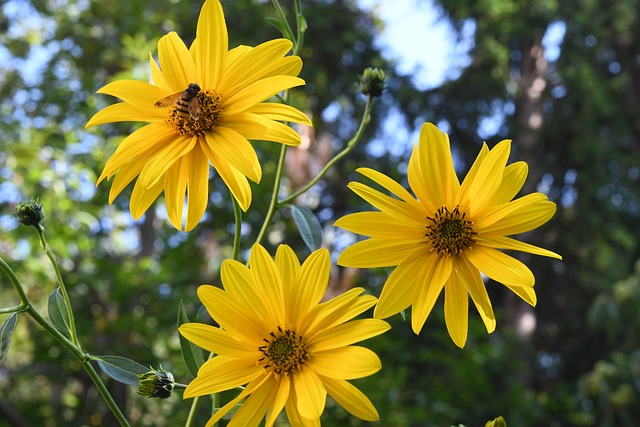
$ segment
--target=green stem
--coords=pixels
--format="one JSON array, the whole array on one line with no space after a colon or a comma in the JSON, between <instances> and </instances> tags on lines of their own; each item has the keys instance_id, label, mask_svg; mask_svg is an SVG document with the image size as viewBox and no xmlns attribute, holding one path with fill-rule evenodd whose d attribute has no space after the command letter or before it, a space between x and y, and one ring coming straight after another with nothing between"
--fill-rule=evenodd
<instances>
[{"instance_id":1,"label":"green stem","mask_svg":"<svg viewBox=\"0 0 640 427\"><path fill-rule=\"evenodd\" d=\"M129 427L130 425L120 410L99 376L89 361L88 355L84 354L78 345L71 341L53 326L36 311L29 300L20 281L8 264L0 257L0 268L5 273L12 283L17 292L22 304L20 304L25 306L24 311L31 316L33 320L41 326L63 346L68 349L81 364L91 378L114 415L123 427Z\"/></svg>"},{"instance_id":2,"label":"green stem","mask_svg":"<svg viewBox=\"0 0 640 427\"><path fill-rule=\"evenodd\" d=\"M370 120L371 116L372 99L369 95L359 127L356 133L343 150L331 159L318 174L315 178L302 188L277 203L277 207L282 207L288 204L296 198L307 191L321 179L333 165L352 151L357 144Z\"/></svg>"},{"instance_id":3,"label":"green stem","mask_svg":"<svg viewBox=\"0 0 640 427\"><path fill-rule=\"evenodd\" d=\"M233 259L238 261L239 257L239 253L241 236L242 220L242 211L239 204L237 200L232 196L233 205L234 209L235 229L234 239L233 246Z\"/></svg>"},{"instance_id":4,"label":"green stem","mask_svg":"<svg viewBox=\"0 0 640 427\"><path fill-rule=\"evenodd\" d=\"M279 190L282 178L282 174L284 169L284 163L286 156L287 146L282 144L275 177L271 200L268 208L267 213L257 238L256 239L256 243L261 243L261 242L272 219L277 209Z\"/></svg>"},{"instance_id":5,"label":"green stem","mask_svg":"<svg viewBox=\"0 0 640 427\"><path fill-rule=\"evenodd\" d=\"M185 427L190 427L192 424L193 420L195 416L197 405L201 396L196 396L195 398L194 396L192 403L187 419L185 423Z\"/></svg>"},{"instance_id":6,"label":"green stem","mask_svg":"<svg viewBox=\"0 0 640 427\"><path fill-rule=\"evenodd\" d=\"M40 239L41 246L50 260L55 272L58 284L60 288L65 304L68 315L70 337L75 346L80 347L77 337L77 335L71 303L64 283L62 279L59 267L48 245L44 236L44 228L41 226L34 226Z\"/></svg>"},{"instance_id":7,"label":"green stem","mask_svg":"<svg viewBox=\"0 0 640 427\"><path fill-rule=\"evenodd\" d=\"M17 306L4 308L0 309L0 314L3 314L26 311L27 305L23 304L23 303Z\"/></svg>"},{"instance_id":8,"label":"green stem","mask_svg":"<svg viewBox=\"0 0 640 427\"><path fill-rule=\"evenodd\" d=\"M302 49L304 41L304 34L306 30L306 21L301 11L301 7L300 0L295 0L296 22L296 26L297 34L296 41L293 52L294 55L299 55Z\"/></svg>"},{"instance_id":9,"label":"green stem","mask_svg":"<svg viewBox=\"0 0 640 427\"><path fill-rule=\"evenodd\" d=\"M283 24L281 31L283 32L283 36L293 42L295 42L292 30L286 18L286 15L278 0L272 0L272 4L276 10L281 23Z\"/></svg>"}]
</instances>

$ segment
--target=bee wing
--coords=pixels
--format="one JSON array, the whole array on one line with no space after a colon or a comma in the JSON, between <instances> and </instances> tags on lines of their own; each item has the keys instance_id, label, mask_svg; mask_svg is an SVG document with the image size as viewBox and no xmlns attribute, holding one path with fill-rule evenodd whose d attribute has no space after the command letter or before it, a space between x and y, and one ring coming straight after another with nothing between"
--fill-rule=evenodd
<instances>
[{"instance_id":1,"label":"bee wing","mask_svg":"<svg viewBox=\"0 0 640 427\"><path fill-rule=\"evenodd\" d=\"M191 101L188 108L189 112L191 116L194 120L198 120L200 116L201 109L200 108L200 104L196 95Z\"/></svg>"},{"instance_id":2,"label":"bee wing","mask_svg":"<svg viewBox=\"0 0 640 427\"><path fill-rule=\"evenodd\" d=\"M157 101L154 105L156 107L166 107L170 106L176 102L182 94L182 92L178 92L178 93L173 94L163 98Z\"/></svg>"}]
</instances>

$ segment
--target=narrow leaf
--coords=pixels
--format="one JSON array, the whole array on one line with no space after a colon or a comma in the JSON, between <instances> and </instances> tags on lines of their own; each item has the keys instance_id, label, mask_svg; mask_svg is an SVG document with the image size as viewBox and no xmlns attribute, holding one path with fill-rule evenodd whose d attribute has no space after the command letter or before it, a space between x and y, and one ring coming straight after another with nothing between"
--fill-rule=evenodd
<instances>
[{"instance_id":1,"label":"narrow leaf","mask_svg":"<svg viewBox=\"0 0 640 427\"><path fill-rule=\"evenodd\" d=\"M103 372L113 379L122 383L134 386L137 386L139 382L138 374L142 374L150 370L148 368L132 360L118 356L98 356L92 355L90 359L96 360Z\"/></svg>"},{"instance_id":2,"label":"narrow leaf","mask_svg":"<svg viewBox=\"0 0 640 427\"><path fill-rule=\"evenodd\" d=\"M69 320L68 312L62 295L59 288L57 288L48 296L48 304L47 308L50 321L62 334L69 338L70 337L68 324Z\"/></svg>"},{"instance_id":3,"label":"narrow leaf","mask_svg":"<svg viewBox=\"0 0 640 427\"><path fill-rule=\"evenodd\" d=\"M17 313L12 313L0 326L0 363L1 365L9 349L11 343L12 335L16 325L17 321Z\"/></svg>"},{"instance_id":4,"label":"narrow leaf","mask_svg":"<svg viewBox=\"0 0 640 427\"><path fill-rule=\"evenodd\" d=\"M196 376L199 368L204 362L204 357L202 349L195 345L179 334L179 339L182 352L183 360L188 370L194 378ZM189 320L185 312L182 300L179 305L178 318L178 327L185 323L189 323Z\"/></svg>"},{"instance_id":5,"label":"narrow leaf","mask_svg":"<svg viewBox=\"0 0 640 427\"><path fill-rule=\"evenodd\" d=\"M309 208L292 205L291 208L293 218L301 234L303 241L312 252L318 249L322 246L322 230L320 225L315 216Z\"/></svg>"}]
</instances>

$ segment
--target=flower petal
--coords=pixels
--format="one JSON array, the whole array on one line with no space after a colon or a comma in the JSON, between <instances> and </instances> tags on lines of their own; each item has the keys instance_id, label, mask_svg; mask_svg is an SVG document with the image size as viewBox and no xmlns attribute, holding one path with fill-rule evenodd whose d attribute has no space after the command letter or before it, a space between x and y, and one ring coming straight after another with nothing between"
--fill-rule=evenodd
<instances>
[{"instance_id":1,"label":"flower petal","mask_svg":"<svg viewBox=\"0 0 640 427\"><path fill-rule=\"evenodd\" d=\"M416 250L397 266L388 278L384 285L378 302L374 311L374 318L383 319L391 316L405 309L411 305L414 300L415 290L417 286L424 286L420 280L423 267L426 263L433 262L434 255L424 250Z\"/></svg>"},{"instance_id":2,"label":"flower petal","mask_svg":"<svg viewBox=\"0 0 640 427\"><path fill-rule=\"evenodd\" d=\"M271 400L271 405L267 413L267 419L266 417L265 427L269 427L273 426L278 416L284 408L288 400L291 387L290 377L287 374L279 378L277 391Z\"/></svg>"},{"instance_id":3,"label":"flower petal","mask_svg":"<svg viewBox=\"0 0 640 427\"><path fill-rule=\"evenodd\" d=\"M371 401L357 388L346 381L327 377L322 377L322 381L328 393L336 402L353 415L365 421L379 421L379 415Z\"/></svg>"},{"instance_id":4,"label":"flower petal","mask_svg":"<svg viewBox=\"0 0 640 427\"><path fill-rule=\"evenodd\" d=\"M515 250L542 256L550 257L562 260L562 256L552 251L510 238L501 236L487 237L476 237L476 242L484 246L492 247L498 249Z\"/></svg>"},{"instance_id":5,"label":"flower petal","mask_svg":"<svg viewBox=\"0 0 640 427\"><path fill-rule=\"evenodd\" d=\"M496 325L496 320L486 288L479 271L463 257L459 257L454 264L454 270L462 283L471 297L487 329L488 333L492 333L495 329Z\"/></svg>"},{"instance_id":6,"label":"flower petal","mask_svg":"<svg viewBox=\"0 0 640 427\"><path fill-rule=\"evenodd\" d=\"M227 427L237 427L258 426L264 418L278 391L278 382L273 381L262 387L257 388L238 409L233 416Z\"/></svg>"},{"instance_id":7,"label":"flower petal","mask_svg":"<svg viewBox=\"0 0 640 427\"><path fill-rule=\"evenodd\" d=\"M508 165L504 170L504 175L500 186L492 198L488 203L489 206L501 205L510 201L518 194L525 182L528 174L528 166L526 162L521 161Z\"/></svg>"},{"instance_id":8,"label":"flower petal","mask_svg":"<svg viewBox=\"0 0 640 427\"><path fill-rule=\"evenodd\" d=\"M188 153L193 149L197 141L197 137L186 136L182 136L176 138L172 141L161 151L146 163L140 174L138 181L136 185L142 185L146 190L162 179L165 173L179 158Z\"/></svg>"},{"instance_id":9,"label":"flower petal","mask_svg":"<svg viewBox=\"0 0 640 427\"><path fill-rule=\"evenodd\" d=\"M228 332L214 326L198 323L185 323L179 327L180 334L194 344L202 348L215 354L237 359L250 359L255 362L261 355L255 346L236 339Z\"/></svg>"},{"instance_id":10,"label":"flower petal","mask_svg":"<svg viewBox=\"0 0 640 427\"><path fill-rule=\"evenodd\" d=\"M495 281L507 285L527 287L532 288L536 282L533 274L527 266L520 261L502 252L495 249L476 244L471 250L465 251L468 260L479 270Z\"/></svg>"},{"instance_id":11,"label":"flower petal","mask_svg":"<svg viewBox=\"0 0 640 427\"><path fill-rule=\"evenodd\" d=\"M556 212L556 205L547 199L545 195L541 193L532 193L515 200L505 205L501 205L491 210L491 212L481 216L474 225L479 234L486 237L492 236L511 235L517 234L529 231L536 228L550 220Z\"/></svg>"},{"instance_id":12,"label":"flower petal","mask_svg":"<svg viewBox=\"0 0 640 427\"><path fill-rule=\"evenodd\" d=\"M469 211L470 200L469 195L469 190L484 160L489 153L489 149L485 142L483 143L480 151L474 162L465 177L461 185L456 198L455 205L459 205L461 211L465 212Z\"/></svg>"},{"instance_id":13,"label":"flower petal","mask_svg":"<svg viewBox=\"0 0 640 427\"><path fill-rule=\"evenodd\" d=\"M190 83L194 82L197 78L196 69L193 59L184 43L176 32L170 32L158 41L158 52L161 69L166 82L171 90L171 94L184 91ZM162 98L158 97L156 101ZM165 93L165 96L169 95Z\"/></svg>"},{"instance_id":14,"label":"flower petal","mask_svg":"<svg viewBox=\"0 0 640 427\"><path fill-rule=\"evenodd\" d=\"M134 80L118 80L106 85L97 91L98 93L111 95L117 97L130 104L135 108L143 111L148 115L150 114L163 120L166 119L166 112L160 109L155 108L154 105L158 100L171 94L171 93L159 87L146 82Z\"/></svg>"},{"instance_id":15,"label":"flower petal","mask_svg":"<svg viewBox=\"0 0 640 427\"><path fill-rule=\"evenodd\" d=\"M329 280L331 265L329 253L326 249L318 249L311 254L304 262L298 270L295 278L290 289L291 293L290 303L287 308L289 315L287 322L291 322L305 314L320 302L326 291Z\"/></svg>"},{"instance_id":16,"label":"flower petal","mask_svg":"<svg viewBox=\"0 0 640 427\"><path fill-rule=\"evenodd\" d=\"M245 384L254 379L264 375L264 370L261 366L256 366L255 360L230 358L223 356L216 356L203 364L199 371L197 376L187 387L184 392L184 398L199 396L215 393L235 388Z\"/></svg>"},{"instance_id":17,"label":"flower petal","mask_svg":"<svg viewBox=\"0 0 640 427\"><path fill-rule=\"evenodd\" d=\"M263 117L258 115L246 112L242 112L229 117L225 116L221 121L220 126L231 128L235 130L240 134L247 139L256 140L263 140L282 143L286 145L295 146L300 145L301 141L300 135L293 129L286 125Z\"/></svg>"},{"instance_id":18,"label":"flower petal","mask_svg":"<svg viewBox=\"0 0 640 427\"><path fill-rule=\"evenodd\" d=\"M162 179L152 186L148 188L146 188L141 184L139 178L134 186L130 200L130 212L133 218L137 220L148 210L151 205L158 197L163 190L164 182Z\"/></svg>"},{"instance_id":19,"label":"flower petal","mask_svg":"<svg viewBox=\"0 0 640 427\"><path fill-rule=\"evenodd\" d=\"M165 190L165 203L169 219L172 225L178 230L182 230L182 217L188 177L189 172L188 155L180 158L165 174L164 186Z\"/></svg>"},{"instance_id":20,"label":"flower petal","mask_svg":"<svg viewBox=\"0 0 640 427\"><path fill-rule=\"evenodd\" d=\"M419 226L413 223L399 221L393 216L385 212L373 211L375 212L359 212L341 217L333 225L339 227L357 234L381 238L393 239L394 240L401 239L416 240L417 235L419 240L424 240L426 229L425 223Z\"/></svg>"},{"instance_id":21,"label":"flower petal","mask_svg":"<svg viewBox=\"0 0 640 427\"><path fill-rule=\"evenodd\" d=\"M352 288L337 297L315 306L308 314L298 321L297 328L303 336L310 336L326 328L331 328L350 320L375 305L377 299L371 295L358 296L365 290L362 288Z\"/></svg>"},{"instance_id":22,"label":"flower petal","mask_svg":"<svg viewBox=\"0 0 640 427\"><path fill-rule=\"evenodd\" d=\"M164 125L164 121L166 117L165 113L160 110L141 109L125 102L121 102L106 107L99 111L89 120L85 126L85 128L107 123L135 121L151 122Z\"/></svg>"},{"instance_id":23,"label":"flower petal","mask_svg":"<svg viewBox=\"0 0 640 427\"><path fill-rule=\"evenodd\" d=\"M308 341L308 350L313 353L347 346L367 339L382 334L391 328L388 323L378 319L360 319L338 325L332 328L321 331Z\"/></svg>"},{"instance_id":24,"label":"flower petal","mask_svg":"<svg viewBox=\"0 0 640 427\"><path fill-rule=\"evenodd\" d=\"M403 187L393 179L382 173L369 168L357 168L355 171L372 180L399 198L409 204L421 211L424 209L420 203Z\"/></svg>"},{"instance_id":25,"label":"flower petal","mask_svg":"<svg viewBox=\"0 0 640 427\"><path fill-rule=\"evenodd\" d=\"M412 307L412 328L415 334L419 334L425 322L440 294L444 285L450 277L452 270L452 261L450 257L434 255L428 258L418 279L418 284L415 289L414 301Z\"/></svg>"},{"instance_id":26,"label":"flower petal","mask_svg":"<svg viewBox=\"0 0 640 427\"><path fill-rule=\"evenodd\" d=\"M302 417L313 419L319 418L324 410L326 399L326 391L320 379L314 370L303 364L299 370L293 372L293 383L297 399L297 409Z\"/></svg>"},{"instance_id":27,"label":"flower petal","mask_svg":"<svg viewBox=\"0 0 640 427\"><path fill-rule=\"evenodd\" d=\"M399 265L402 262L411 254L419 250L428 251L426 239L418 242L406 240L393 240L373 237L373 238L358 242L344 250L338 259L338 265L347 267L364 268L369 268L393 266Z\"/></svg>"},{"instance_id":28,"label":"flower petal","mask_svg":"<svg viewBox=\"0 0 640 427\"><path fill-rule=\"evenodd\" d=\"M199 80L204 88L216 88L220 81L224 69L226 65L226 57L228 49L228 35L227 28L222 7L218 0L209 0L204 3L200 13L197 25L196 36L195 51L194 55L197 62L197 76Z\"/></svg>"},{"instance_id":29,"label":"flower petal","mask_svg":"<svg viewBox=\"0 0 640 427\"><path fill-rule=\"evenodd\" d=\"M313 126L311 120L303 113L299 110L289 105L277 103L262 102L264 103L257 104L247 109L246 112L259 115L267 119L304 124L308 126Z\"/></svg>"},{"instance_id":30,"label":"flower petal","mask_svg":"<svg viewBox=\"0 0 640 427\"><path fill-rule=\"evenodd\" d=\"M290 391L290 397L285 406L287 417L289 422L291 426L300 427L321 427L321 423L319 418L313 419L303 418L298 410L297 398L296 400L295 390ZM292 386L293 388L293 381Z\"/></svg>"},{"instance_id":31,"label":"flower petal","mask_svg":"<svg viewBox=\"0 0 640 427\"><path fill-rule=\"evenodd\" d=\"M480 165L476 175L470 184L469 189L470 210L473 215L485 208L500 187L504 174L504 169L510 153L511 140L504 140L499 143L489 152Z\"/></svg>"},{"instance_id":32,"label":"flower petal","mask_svg":"<svg viewBox=\"0 0 640 427\"><path fill-rule=\"evenodd\" d=\"M249 264L252 277L255 284L255 289L263 295L267 315L271 325L283 325L285 320L284 299L283 288L280 276L274 261L264 247L257 243L253 245L250 253Z\"/></svg>"},{"instance_id":33,"label":"flower petal","mask_svg":"<svg viewBox=\"0 0 640 427\"><path fill-rule=\"evenodd\" d=\"M227 259L222 264L220 271L221 279L225 290L248 307L250 311L262 319L267 312L267 307L264 294L256 286L250 269L243 264L235 260ZM265 318L265 329L267 329L272 325L268 325Z\"/></svg>"},{"instance_id":34,"label":"flower petal","mask_svg":"<svg viewBox=\"0 0 640 427\"><path fill-rule=\"evenodd\" d=\"M235 168L254 182L259 183L262 175L261 167L255 151L249 142L241 135L233 129L220 126L218 126L213 133L206 133L206 142L213 151Z\"/></svg>"},{"instance_id":35,"label":"flower petal","mask_svg":"<svg viewBox=\"0 0 640 427\"><path fill-rule=\"evenodd\" d=\"M505 284L505 286L517 295L526 302L532 306L535 307L537 303L537 297L533 288L526 287L516 286Z\"/></svg>"},{"instance_id":36,"label":"flower petal","mask_svg":"<svg viewBox=\"0 0 640 427\"><path fill-rule=\"evenodd\" d=\"M340 348L317 352L314 352L311 356L305 363L314 371L319 374L330 378L347 380L365 377L373 374L381 369L381 363L376 353L364 347L356 346L348 346Z\"/></svg>"},{"instance_id":37,"label":"flower petal","mask_svg":"<svg viewBox=\"0 0 640 427\"><path fill-rule=\"evenodd\" d=\"M273 382L269 376L264 375L249 382L245 388L234 398L214 413L205 426L206 427L214 427L227 413L233 409L244 399L260 388L265 387L270 388Z\"/></svg>"},{"instance_id":38,"label":"flower petal","mask_svg":"<svg viewBox=\"0 0 640 427\"><path fill-rule=\"evenodd\" d=\"M165 91L167 96L172 93L172 91L160 69L151 52L149 52L150 62L150 66L152 77L153 85L157 86Z\"/></svg>"},{"instance_id":39,"label":"flower petal","mask_svg":"<svg viewBox=\"0 0 640 427\"><path fill-rule=\"evenodd\" d=\"M209 166L207 158L200 147L203 144L197 144L193 151L186 156L190 159L190 163L188 179L188 210L185 231L191 231L197 225L204 214L208 201Z\"/></svg>"},{"instance_id":40,"label":"flower petal","mask_svg":"<svg viewBox=\"0 0 640 427\"><path fill-rule=\"evenodd\" d=\"M268 77L251 84L234 95L226 99L223 106L224 111L223 114L227 115L231 115L239 113L261 102L282 91L305 84L304 80L294 76L277 75L279 76Z\"/></svg>"},{"instance_id":41,"label":"flower petal","mask_svg":"<svg viewBox=\"0 0 640 427\"><path fill-rule=\"evenodd\" d=\"M348 187L366 201L381 211L385 212L390 215L395 217L399 221L401 221L418 226L425 225L424 214L424 209L417 208L412 204L404 202L386 195L364 184L357 182L349 182Z\"/></svg>"},{"instance_id":42,"label":"flower petal","mask_svg":"<svg viewBox=\"0 0 640 427\"><path fill-rule=\"evenodd\" d=\"M463 348L466 342L468 333L468 295L464 286L456 274L452 274L445 285L445 295L444 310L446 326L450 336L454 342L458 347Z\"/></svg>"}]
</instances>

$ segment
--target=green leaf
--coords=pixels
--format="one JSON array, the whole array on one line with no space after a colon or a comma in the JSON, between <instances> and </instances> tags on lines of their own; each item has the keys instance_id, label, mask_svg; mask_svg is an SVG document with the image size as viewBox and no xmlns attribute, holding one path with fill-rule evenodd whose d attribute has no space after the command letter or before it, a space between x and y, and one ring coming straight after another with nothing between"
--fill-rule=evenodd
<instances>
[{"instance_id":1,"label":"green leaf","mask_svg":"<svg viewBox=\"0 0 640 427\"><path fill-rule=\"evenodd\" d=\"M309 208L292 205L291 208L293 218L301 234L303 241L312 252L318 249L322 246L322 230L320 225L315 216Z\"/></svg>"},{"instance_id":2,"label":"green leaf","mask_svg":"<svg viewBox=\"0 0 640 427\"><path fill-rule=\"evenodd\" d=\"M98 356L92 355L90 360L96 360L103 372L113 379L122 383L130 385L137 386L139 382L138 374L142 374L148 372L149 368L127 358L118 356Z\"/></svg>"},{"instance_id":3,"label":"green leaf","mask_svg":"<svg viewBox=\"0 0 640 427\"><path fill-rule=\"evenodd\" d=\"M287 24L282 22L280 19L273 17L266 17L265 20L269 23L273 25L275 27L281 32L284 37L292 41L293 42L295 38L294 37L292 32L290 28Z\"/></svg>"},{"instance_id":4,"label":"green leaf","mask_svg":"<svg viewBox=\"0 0 640 427\"><path fill-rule=\"evenodd\" d=\"M204 362L204 357L202 349L189 341L180 334L179 337L183 360L188 370L194 378L197 376L197 372ZM185 323L189 323L189 320L185 312L182 300L179 305L178 317L177 321L178 327Z\"/></svg>"},{"instance_id":5,"label":"green leaf","mask_svg":"<svg viewBox=\"0 0 640 427\"><path fill-rule=\"evenodd\" d=\"M17 313L12 313L0 326L0 363L1 365L5 357L8 352L11 342L13 332L15 328L17 321Z\"/></svg>"},{"instance_id":6,"label":"green leaf","mask_svg":"<svg viewBox=\"0 0 640 427\"><path fill-rule=\"evenodd\" d=\"M69 330L69 315L62 295L59 288L57 288L48 296L48 306L47 306L49 318L52 324L64 335L68 338L70 337Z\"/></svg>"}]
</instances>

